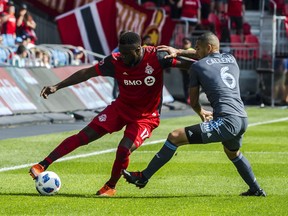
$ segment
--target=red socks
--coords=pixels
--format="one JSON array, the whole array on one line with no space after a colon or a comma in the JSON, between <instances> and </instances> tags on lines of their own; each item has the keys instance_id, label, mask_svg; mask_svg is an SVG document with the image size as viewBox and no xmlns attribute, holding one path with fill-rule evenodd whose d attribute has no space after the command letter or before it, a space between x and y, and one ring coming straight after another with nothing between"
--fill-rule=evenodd
<instances>
[{"instance_id":1,"label":"red socks","mask_svg":"<svg viewBox=\"0 0 288 216\"><path fill-rule=\"evenodd\" d=\"M116 158L114 162L111 174L111 177L107 183L110 187L114 188L116 184L120 178L122 169L126 169L128 167L129 163L130 150L127 148L119 145L116 154Z\"/></svg>"},{"instance_id":2,"label":"red socks","mask_svg":"<svg viewBox=\"0 0 288 216\"><path fill-rule=\"evenodd\" d=\"M56 160L71 152L80 146L90 143L87 135L82 131L81 130L78 134L74 135L71 136L67 138L50 153L49 156L43 160L50 164L49 165Z\"/></svg>"}]
</instances>

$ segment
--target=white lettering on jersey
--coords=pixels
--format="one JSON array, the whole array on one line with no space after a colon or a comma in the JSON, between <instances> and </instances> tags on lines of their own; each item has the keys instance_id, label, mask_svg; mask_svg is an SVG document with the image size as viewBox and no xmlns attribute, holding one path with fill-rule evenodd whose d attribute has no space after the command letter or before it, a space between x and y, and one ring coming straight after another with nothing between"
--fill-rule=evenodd
<instances>
[{"instance_id":1,"label":"white lettering on jersey","mask_svg":"<svg viewBox=\"0 0 288 216\"><path fill-rule=\"evenodd\" d=\"M219 58L221 59L217 58L210 58L206 60L206 63L209 65L220 63L234 63L235 61L235 59L231 57L226 57L228 58Z\"/></svg>"},{"instance_id":2,"label":"white lettering on jersey","mask_svg":"<svg viewBox=\"0 0 288 216\"><path fill-rule=\"evenodd\" d=\"M152 76L148 76L144 79L144 83L148 86L152 86L155 82L155 78Z\"/></svg>"},{"instance_id":3,"label":"white lettering on jersey","mask_svg":"<svg viewBox=\"0 0 288 216\"><path fill-rule=\"evenodd\" d=\"M149 74L149 75L153 73L154 69L147 63L147 66L145 68L145 73Z\"/></svg>"},{"instance_id":4,"label":"white lettering on jersey","mask_svg":"<svg viewBox=\"0 0 288 216\"><path fill-rule=\"evenodd\" d=\"M100 122L102 122L106 121L107 117L107 115L105 114L103 114L98 117L98 118Z\"/></svg>"},{"instance_id":5,"label":"white lettering on jersey","mask_svg":"<svg viewBox=\"0 0 288 216\"><path fill-rule=\"evenodd\" d=\"M231 74L226 71L229 71L229 67L227 66L224 67L222 67L220 71L221 75L221 78L224 83L228 88L232 89L236 87L236 81L235 77Z\"/></svg>"},{"instance_id":6,"label":"white lettering on jersey","mask_svg":"<svg viewBox=\"0 0 288 216\"><path fill-rule=\"evenodd\" d=\"M140 136L142 140L147 139L145 138L149 137L149 133L146 127L143 132L142 132Z\"/></svg>"},{"instance_id":7,"label":"white lettering on jersey","mask_svg":"<svg viewBox=\"0 0 288 216\"><path fill-rule=\"evenodd\" d=\"M142 85L142 81L140 80L124 80L124 84L127 85L131 86L131 85L135 86Z\"/></svg>"},{"instance_id":8,"label":"white lettering on jersey","mask_svg":"<svg viewBox=\"0 0 288 216\"><path fill-rule=\"evenodd\" d=\"M131 86L138 86L142 85L142 81L140 80L124 80L124 85ZM154 85L156 79L154 79L156 78L152 76L148 76L144 79L144 83L148 86L150 86Z\"/></svg>"}]
</instances>

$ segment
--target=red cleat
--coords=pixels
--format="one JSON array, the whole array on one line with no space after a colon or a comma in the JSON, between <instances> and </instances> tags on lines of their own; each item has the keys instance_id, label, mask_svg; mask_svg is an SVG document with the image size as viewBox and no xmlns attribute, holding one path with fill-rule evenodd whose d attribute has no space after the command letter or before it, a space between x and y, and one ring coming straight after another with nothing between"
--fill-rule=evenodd
<instances>
[{"instance_id":1,"label":"red cleat","mask_svg":"<svg viewBox=\"0 0 288 216\"><path fill-rule=\"evenodd\" d=\"M106 184L98 191L97 191L96 195L101 196L106 196L110 197L115 195L116 193L116 189L112 188L111 188Z\"/></svg>"},{"instance_id":2,"label":"red cleat","mask_svg":"<svg viewBox=\"0 0 288 216\"><path fill-rule=\"evenodd\" d=\"M45 169L42 165L38 164L33 165L30 169L29 172L33 179L34 179L41 173L45 171Z\"/></svg>"}]
</instances>

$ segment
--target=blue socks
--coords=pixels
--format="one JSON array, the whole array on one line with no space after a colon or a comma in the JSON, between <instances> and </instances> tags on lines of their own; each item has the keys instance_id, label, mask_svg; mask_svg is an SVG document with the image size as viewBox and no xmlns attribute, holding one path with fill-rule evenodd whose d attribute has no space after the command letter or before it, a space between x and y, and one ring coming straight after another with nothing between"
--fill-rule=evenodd
<instances>
[{"instance_id":1,"label":"blue socks","mask_svg":"<svg viewBox=\"0 0 288 216\"><path fill-rule=\"evenodd\" d=\"M150 162L147 167L142 173L144 178L147 178L143 180L147 180L150 179L152 175L153 175L172 158L174 154L177 149L177 146L176 146L172 143L169 141L167 139L163 146L158 153L156 153L152 160Z\"/></svg>"},{"instance_id":2,"label":"blue socks","mask_svg":"<svg viewBox=\"0 0 288 216\"><path fill-rule=\"evenodd\" d=\"M238 172L242 178L248 185L249 186L251 191L256 191L260 189L260 187L255 177L250 164L248 160L240 153L240 155L234 159L232 160L231 160L237 169Z\"/></svg>"}]
</instances>

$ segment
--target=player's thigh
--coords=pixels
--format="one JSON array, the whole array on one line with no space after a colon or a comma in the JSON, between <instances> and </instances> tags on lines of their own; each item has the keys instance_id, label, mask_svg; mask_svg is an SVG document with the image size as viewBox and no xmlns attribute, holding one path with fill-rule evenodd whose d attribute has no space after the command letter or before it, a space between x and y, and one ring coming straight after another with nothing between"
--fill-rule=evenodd
<instances>
[{"instance_id":1,"label":"player's thigh","mask_svg":"<svg viewBox=\"0 0 288 216\"><path fill-rule=\"evenodd\" d=\"M214 120L212 120L208 122L203 122L198 125L187 127L186 132L188 139L190 143L204 143L223 142L235 139L240 136L245 132L247 126L247 122L245 118L244 117L242 121L242 118L235 116L230 115L226 117L219 117Z\"/></svg>"},{"instance_id":2,"label":"player's thigh","mask_svg":"<svg viewBox=\"0 0 288 216\"><path fill-rule=\"evenodd\" d=\"M88 125L88 127L92 128L93 130L101 135L108 133L112 133L121 130L126 124L126 122L121 116L114 105L113 104L108 106L93 119Z\"/></svg>"},{"instance_id":3,"label":"player's thigh","mask_svg":"<svg viewBox=\"0 0 288 216\"><path fill-rule=\"evenodd\" d=\"M224 121L220 118L215 119L217 120L212 120L208 122L203 122L199 124L190 126L185 128L186 133L188 140L190 144L197 144L219 142L224 140L222 139L230 139L232 138L230 134L224 126Z\"/></svg>"},{"instance_id":4,"label":"player's thigh","mask_svg":"<svg viewBox=\"0 0 288 216\"><path fill-rule=\"evenodd\" d=\"M187 140L189 144L199 144L203 143L202 137L202 133L201 124L198 124L190 126L184 128Z\"/></svg>"},{"instance_id":5,"label":"player's thigh","mask_svg":"<svg viewBox=\"0 0 288 216\"><path fill-rule=\"evenodd\" d=\"M231 139L224 139L222 142L222 143L228 150L232 151L236 151L240 149L242 145L243 135L245 132L248 126L248 122L247 118L237 117L238 116L233 116L229 118L228 118L226 124L230 133L231 133L232 137Z\"/></svg>"},{"instance_id":6,"label":"player's thigh","mask_svg":"<svg viewBox=\"0 0 288 216\"><path fill-rule=\"evenodd\" d=\"M133 122L128 123L125 130L124 135L124 136L130 138L128 139L132 140L136 148L137 148L142 145L144 141L152 135L152 131L159 126L160 120L158 117L156 118L144 119Z\"/></svg>"}]
</instances>

